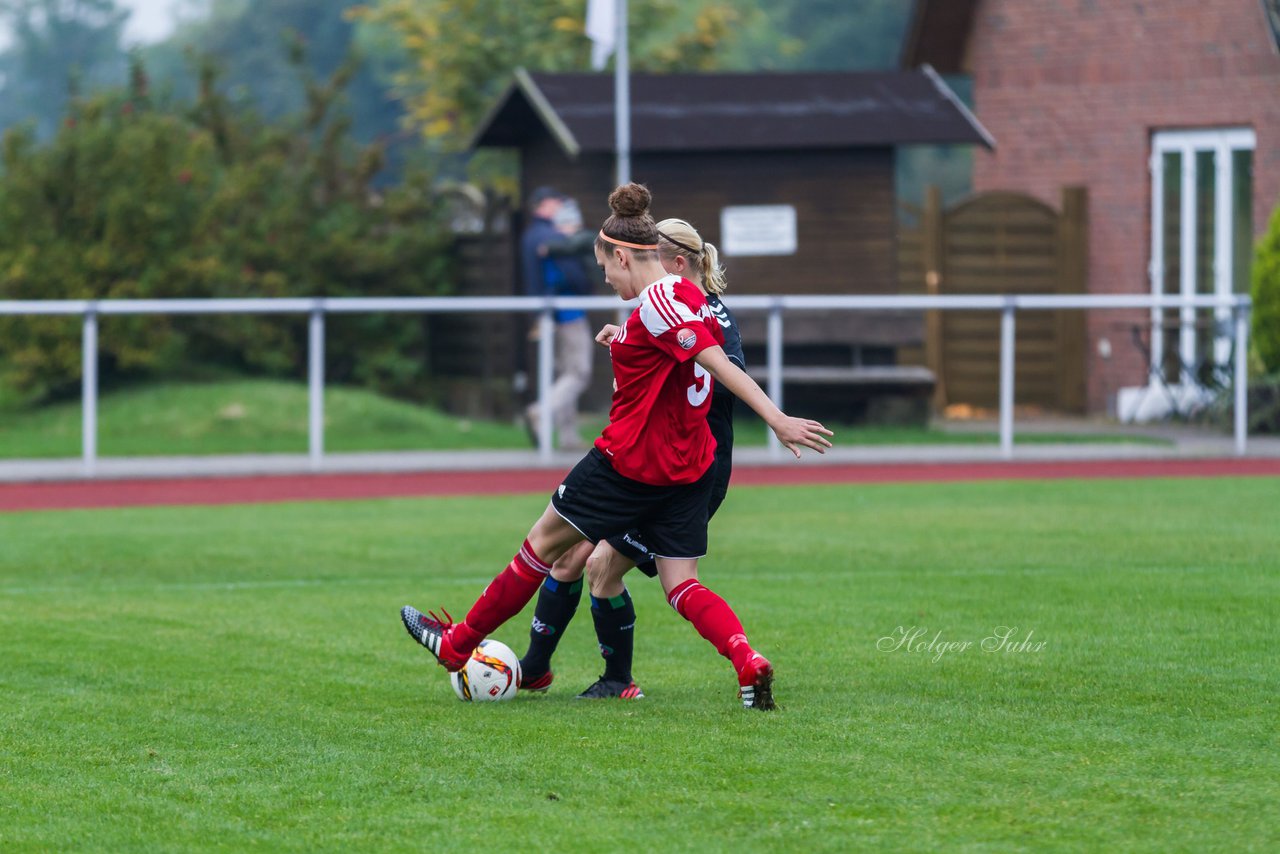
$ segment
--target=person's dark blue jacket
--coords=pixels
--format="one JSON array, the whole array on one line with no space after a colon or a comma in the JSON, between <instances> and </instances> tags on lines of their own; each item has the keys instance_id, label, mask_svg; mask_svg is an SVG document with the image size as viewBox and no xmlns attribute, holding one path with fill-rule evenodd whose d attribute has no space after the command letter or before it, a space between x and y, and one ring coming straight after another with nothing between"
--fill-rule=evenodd
<instances>
[{"instance_id":1,"label":"person's dark blue jacket","mask_svg":"<svg viewBox=\"0 0 1280 854\"><path fill-rule=\"evenodd\" d=\"M590 294L592 290L591 280L577 257L551 257L539 252L539 248L565 241L565 236L547 219L534 217L522 236L521 245L521 259L522 281L525 294L535 296L561 296ZM582 310L556 311L556 323L564 323L586 315Z\"/></svg>"}]
</instances>

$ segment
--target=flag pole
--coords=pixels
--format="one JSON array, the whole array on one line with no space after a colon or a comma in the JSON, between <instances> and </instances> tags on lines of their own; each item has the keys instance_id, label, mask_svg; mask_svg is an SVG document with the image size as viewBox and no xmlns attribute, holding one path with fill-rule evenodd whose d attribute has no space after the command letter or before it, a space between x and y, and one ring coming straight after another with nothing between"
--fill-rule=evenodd
<instances>
[{"instance_id":1,"label":"flag pole","mask_svg":"<svg viewBox=\"0 0 1280 854\"><path fill-rule=\"evenodd\" d=\"M615 0L616 28L615 83L615 138L617 157L617 184L621 185L631 182L631 151L630 108L627 0Z\"/></svg>"}]
</instances>

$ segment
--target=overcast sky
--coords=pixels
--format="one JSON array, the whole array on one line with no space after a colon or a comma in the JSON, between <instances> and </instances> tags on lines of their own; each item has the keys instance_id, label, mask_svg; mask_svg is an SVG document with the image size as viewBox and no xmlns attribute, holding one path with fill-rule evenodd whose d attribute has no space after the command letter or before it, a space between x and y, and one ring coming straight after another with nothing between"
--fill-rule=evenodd
<instances>
[{"instance_id":1,"label":"overcast sky","mask_svg":"<svg viewBox=\"0 0 1280 854\"><path fill-rule=\"evenodd\" d=\"M130 10L131 14L125 33L126 42L153 42L163 38L173 30L174 6L185 8L190 5L183 0L117 0L119 5Z\"/></svg>"},{"instance_id":2,"label":"overcast sky","mask_svg":"<svg viewBox=\"0 0 1280 854\"><path fill-rule=\"evenodd\" d=\"M182 10L187 18L193 17L193 10L201 10L207 8L209 0L117 0L118 6L131 12L124 36L124 40L127 45L155 42L167 36L174 28L175 10ZM7 46L10 42L8 28L0 25L0 48Z\"/></svg>"}]
</instances>

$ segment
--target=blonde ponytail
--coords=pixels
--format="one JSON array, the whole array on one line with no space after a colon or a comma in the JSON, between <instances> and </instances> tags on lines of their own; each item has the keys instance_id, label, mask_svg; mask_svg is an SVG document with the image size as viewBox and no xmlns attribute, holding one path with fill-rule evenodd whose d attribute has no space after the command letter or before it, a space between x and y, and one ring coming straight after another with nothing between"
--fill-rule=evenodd
<instances>
[{"instance_id":1,"label":"blonde ponytail","mask_svg":"<svg viewBox=\"0 0 1280 854\"><path fill-rule=\"evenodd\" d=\"M714 244L705 241L702 246L701 268L703 285L708 292L718 296L724 293L727 288L727 283L723 267L719 265L718 251Z\"/></svg>"},{"instance_id":2,"label":"blonde ponytail","mask_svg":"<svg viewBox=\"0 0 1280 854\"><path fill-rule=\"evenodd\" d=\"M678 256L683 257L698 277L698 284L710 294L721 295L727 287L724 271L719 262L718 251L714 245L703 241L696 229L684 220L672 218L663 220L657 224L660 257L669 262Z\"/></svg>"}]
</instances>

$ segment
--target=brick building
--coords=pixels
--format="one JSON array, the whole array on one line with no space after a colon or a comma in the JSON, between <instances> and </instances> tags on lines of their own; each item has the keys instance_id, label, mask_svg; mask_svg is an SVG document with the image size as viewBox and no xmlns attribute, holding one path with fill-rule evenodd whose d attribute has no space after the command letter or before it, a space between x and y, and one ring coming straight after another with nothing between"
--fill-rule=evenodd
<instances>
[{"instance_id":1,"label":"brick building","mask_svg":"<svg viewBox=\"0 0 1280 854\"><path fill-rule=\"evenodd\" d=\"M1089 194L1088 290L1093 293L1225 293L1247 291L1251 246L1280 200L1280 56L1276 45L1280 3L1270 0L917 0L902 59L909 68L928 63L940 72L971 74L975 113L1000 144L995 151L974 151L974 189L1024 191L1052 204L1066 185L1085 185ZM1211 318L1173 315L1153 319L1145 313L1092 312L1087 321L1087 398L1091 412L1114 411L1120 388L1147 384L1147 358L1165 365L1168 382L1211 359L1226 359L1230 345Z\"/></svg>"}]
</instances>

